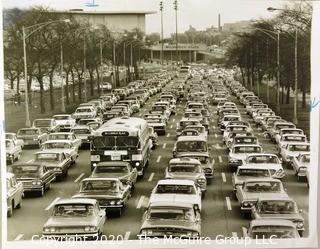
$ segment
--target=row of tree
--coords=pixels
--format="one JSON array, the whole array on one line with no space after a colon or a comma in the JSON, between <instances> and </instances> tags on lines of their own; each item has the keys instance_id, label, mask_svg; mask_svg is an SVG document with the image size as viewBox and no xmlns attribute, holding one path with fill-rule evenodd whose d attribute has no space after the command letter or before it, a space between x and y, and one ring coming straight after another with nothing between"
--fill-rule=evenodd
<instances>
[{"instance_id":1,"label":"row of tree","mask_svg":"<svg viewBox=\"0 0 320 249\"><path fill-rule=\"evenodd\" d=\"M310 89L310 49L311 27L312 6L305 2L301 4L287 5L278 10L278 14L273 19L261 19L252 23L247 32L243 33L234 33L234 38L227 48L227 63L230 65L237 65L241 68L242 79L248 86L253 88L261 83L264 75L271 79L277 79L278 71L280 76L279 80L282 91L281 98L281 102L288 104L290 100L290 91L294 90L295 74L295 53L296 45L295 32L297 32L297 62L298 90L302 90L303 96L302 107L306 107L306 94ZM278 33L279 35L279 50L280 56L279 67L277 61L278 57Z\"/></svg>"},{"instance_id":2,"label":"row of tree","mask_svg":"<svg viewBox=\"0 0 320 249\"><path fill-rule=\"evenodd\" d=\"M45 113L44 84L44 78L49 78L50 105L50 109L54 110L54 80L60 72L61 62L61 53L63 56L63 76L66 83L66 104L72 102L81 101L83 96L84 79L88 79L88 96L95 94L95 87L100 94L100 84L103 80L106 68L101 66L113 65L115 72L115 80L119 82L119 65L125 66L128 71L132 63L137 73L137 61L144 57L144 44L143 40L144 34L138 30L129 32L117 33L112 32L102 25L95 27L88 23L76 21L73 17L68 17L68 23L61 20L62 16L47 9L40 7L36 7L28 10L14 9L9 9L4 11L4 63L5 77L10 81L12 89L16 88L18 94L22 88L21 79L24 78L23 47L23 27L25 27L26 34L27 74L28 78L27 83L28 92L30 93L31 85L34 80L39 84L40 90L40 105L41 113ZM28 99L32 102L31 93ZM69 98L69 89L71 92L71 98ZM115 51L115 59L113 55Z\"/></svg>"}]
</instances>

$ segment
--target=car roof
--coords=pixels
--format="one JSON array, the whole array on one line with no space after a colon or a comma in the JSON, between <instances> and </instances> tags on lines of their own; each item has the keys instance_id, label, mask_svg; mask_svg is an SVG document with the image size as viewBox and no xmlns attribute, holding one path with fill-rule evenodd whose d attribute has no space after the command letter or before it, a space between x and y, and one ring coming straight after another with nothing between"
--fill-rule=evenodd
<instances>
[{"instance_id":1,"label":"car roof","mask_svg":"<svg viewBox=\"0 0 320 249\"><path fill-rule=\"evenodd\" d=\"M238 167L239 171L241 169L247 169L262 170L269 170L269 167L265 166L266 167L262 166L258 166L260 167L254 166L249 165L247 166L240 166Z\"/></svg>"},{"instance_id":2,"label":"car roof","mask_svg":"<svg viewBox=\"0 0 320 249\"><path fill-rule=\"evenodd\" d=\"M94 177L89 177L82 179L81 182L86 181L115 181L120 182L120 179L118 178L110 178L102 177L104 178Z\"/></svg>"},{"instance_id":3,"label":"car roof","mask_svg":"<svg viewBox=\"0 0 320 249\"><path fill-rule=\"evenodd\" d=\"M193 204L191 203L176 201L155 201L150 203L150 207L182 207L193 208Z\"/></svg>"},{"instance_id":4,"label":"car roof","mask_svg":"<svg viewBox=\"0 0 320 249\"><path fill-rule=\"evenodd\" d=\"M271 153L250 153L250 155L249 153L247 157L252 156L272 156L279 157L275 154Z\"/></svg>"},{"instance_id":5,"label":"car roof","mask_svg":"<svg viewBox=\"0 0 320 249\"><path fill-rule=\"evenodd\" d=\"M179 179L161 179L163 180L159 180L157 184L160 185L158 184L165 185L170 185L174 184L181 185L188 185L192 186L196 184L194 182L193 180Z\"/></svg>"},{"instance_id":6,"label":"car roof","mask_svg":"<svg viewBox=\"0 0 320 249\"><path fill-rule=\"evenodd\" d=\"M261 182L281 182L282 184L281 180L270 177L266 177L262 178L252 177L253 178L246 179L245 182L258 182L256 181Z\"/></svg>"},{"instance_id":7,"label":"car roof","mask_svg":"<svg viewBox=\"0 0 320 249\"><path fill-rule=\"evenodd\" d=\"M206 138L200 135L198 136L179 136L177 140L177 142L184 141L202 141L207 142Z\"/></svg>"},{"instance_id":8,"label":"car roof","mask_svg":"<svg viewBox=\"0 0 320 249\"><path fill-rule=\"evenodd\" d=\"M183 158L174 158L169 161L169 165L172 164L196 164L201 165L201 162L197 159L185 157L181 157Z\"/></svg>"},{"instance_id":9,"label":"car roof","mask_svg":"<svg viewBox=\"0 0 320 249\"><path fill-rule=\"evenodd\" d=\"M100 162L96 165L99 166L123 166L123 165L127 166L129 163L130 162L120 161L108 161L104 162Z\"/></svg>"},{"instance_id":10,"label":"car roof","mask_svg":"<svg viewBox=\"0 0 320 249\"><path fill-rule=\"evenodd\" d=\"M234 147L232 148L239 147L261 147L261 145L257 144L236 144L232 146Z\"/></svg>"},{"instance_id":11,"label":"car roof","mask_svg":"<svg viewBox=\"0 0 320 249\"><path fill-rule=\"evenodd\" d=\"M38 151L33 154L44 154L53 153L58 154L56 153L61 154L65 152L61 151L61 149L47 149L39 151Z\"/></svg>"},{"instance_id":12,"label":"car roof","mask_svg":"<svg viewBox=\"0 0 320 249\"><path fill-rule=\"evenodd\" d=\"M284 196L286 195L279 195L275 194L274 197L258 197L258 200L261 201L294 201L295 203L295 200L289 196L288 195Z\"/></svg>"},{"instance_id":13,"label":"car roof","mask_svg":"<svg viewBox=\"0 0 320 249\"><path fill-rule=\"evenodd\" d=\"M55 205L68 204L89 204L94 205L98 202L97 201L96 199L82 198L63 198L65 199L61 199L57 201L54 205L57 206Z\"/></svg>"},{"instance_id":14,"label":"car roof","mask_svg":"<svg viewBox=\"0 0 320 249\"><path fill-rule=\"evenodd\" d=\"M295 227L294 223L292 221L288 220L280 219L282 220L269 218L265 218L263 219L255 219L251 221L251 226L268 225L284 226L288 226Z\"/></svg>"},{"instance_id":15,"label":"car roof","mask_svg":"<svg viewBox=\"0 0 320 249\"><path fill-rule=\"evenodd\" d=\"M48 140L43 143L43 144L54 143L66 143L70 144L73 143L69 140L65 139L61 139L57 140Z\"/></svg>"}]
</instances>

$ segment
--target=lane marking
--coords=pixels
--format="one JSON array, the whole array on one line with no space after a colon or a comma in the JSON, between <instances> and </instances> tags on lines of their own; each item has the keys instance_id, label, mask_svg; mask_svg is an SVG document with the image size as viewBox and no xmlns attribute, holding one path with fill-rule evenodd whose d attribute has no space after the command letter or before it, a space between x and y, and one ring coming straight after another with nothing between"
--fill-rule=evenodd
<instances>
[{"instance_id":1,"label":"lane marking","mask_svg":"<svg viewBox=\"0 0 320 249\"><path fill-rule=\"evenodd\" d=\"M218 138L218 135L216 133L215 136L214 134L215 138Z\"/></svg>"},{"instance_id":2,"label":"lane marking","mask_svg":"<svg viewBox=\"0 0 320 249\"><path fill-rule=\"evenodd\" d=\"M19 241L17 240L23 239L21 238L25 235L24 234L21 234L17 235L17 237L13 240L15 241Z\"/></svg>"},{"instance_id":3,"label":"lane marking","mask_svg":"<svg viewBox=\"0 0 320 249\"><path fill-rule=\"evenodd\" d=\"M156 173L152 172L148 180L150 182L151 182L155 174Z\"/></svg>"},{"instance_id":4,"label":"lane marking","mask_svg":"<svg viewBox=\"0 0 320 249\"><path fill-rule=\"evenodd\" d=\"M247 228L246 227L242 227L243 236L246 236L247 232Z\"/></svg>"},{"instance_id":5,"label":"lane marking","mask_svg":"<svg viewBox=\"0 0 320 249\"><path fill-rule=\"evenodd\" d=\"M162 157L163 156L159 155L156 161L158 163L159 163Z\"/></svg>"},{"instance_id":6,"label":"lane marking","mask_svg":"<svg viewBox=\"0 0 320 249\"><path fill-rule=\"evenodd\" d=\"M223 161L221 156L218 156L219 162L222 163Z\"/></svg>"},{"instance_id":7,"label":"lane marking","mask_svg":"<svg viewBox=\"0 0 320 249\"><path fill-rule=\"evenodd\" d=\"M131 233L132 232L128 231L125 233L124 240L129 240L129 238Z\"/></svg>"},{"instance_id":8,"label":"lane marking","mask_svg":"<svg viewBox=\"0 0 320 249\"><path fill-rule=\"evenodd\" d=\"M170 128L173 128L173 125L170 125Z\"/></svg>"},{"instance_id":9,"label":"lane marking","mask_svg":"<svg viewBox=\"0 0 320 249\"><path fill-rule=\"evenodd\" d=\"M214 157L211 162L213 166L215 163Z\"/></svg>"},{"instance_id":10,"label":"lane marking","mask_svg":"<svg viewBox=\"0 0 320 249\"><path fill-rule=\"evenodd\" d=\"M221 173L221 174L223 182L226 182L226 176L224 172Z\"/></svg>"},{"instance_id":11,"label":"lane marking","mask_svg":"<svg viewBox=\"0 0 320 249\"><path fill-rule=\"evenodd\" d=\"M215 127L217 126L213 126L213 129L217 128Z\"/></svg>"},{"instance_id":12,"label":"lane marking","mask_svg":"<svg viewBox=\"0 0 320 249\"><path fill-rule=\"evenodd\" d=\"M78 178L77 177L74 181L76 184L85 174L86 173L81 173Z\"/></svg>"},{"instance_id":13,"label":"lane marking","mask_svg":"<svg viewBox=\"0 0 320 249\"><path fill-rule=\"evenodd\" d=\"M175 119L174 117L172 121L173 121L174 123Z\"/></svg>"},{"instance_id":14,"label":"lane marking","mask_svg":"<svg viewBox=\"0 0 320 249\"><path fill-rule=\"evenodd\" d=\"M232 232L232 237L237 238L238 237L237 232Z\"/></svg>"},{"instance_id":15,"label":"lane marking","mask_svg":"<svg viewBox=\"0 0 320 249\"><path fill-rule=\"evenodd\" d=\"M164 149L165 149L167 144L165 142L162 147Z\"/></svg>"},{"instance_id":16,"label":"lane marking","mask_svg":"<svg viewBox=\"0 0 320 249\"><path fill-rule=\"evenodd\" d=\"M227 195L226 200L227 208L229 211L232 210L230 199Z\"/></svg>"},{"instance_id":17,"label":"lane marking","mask_svg":"<svg viewBox=\"0 0 320 249\"><path fill-rule=\"evenodd\" d=\"M170 133L169 134L168 132L167 137L170 137Z\"/></svg>"},{"instance_id":18,"label":"lane marking","mask_svg":"<svg viewBox=\"0 0 320 249\"><path fill-rule=\"evenodd\" d=\"M139 209L141 208L142 204L144 201L145 196L144 198L143 194L140 198L136 208Z\"/></svg>"},{"instance_id":19,"label":"lane marking","mask_svg":"<svg viewBox=\"0 0 320 249\"><path fill-rule=\"evenodd\" d=\"M26 163L30 163L34 160L32 159L31 159L26 162Z\"/></svg>"},{"instance_id":20,"label":"lane marking","mask_svg":"<svg viewBox=\"0 0 320 249\"><path fill-rule=\"evenodd\" d=\"M51 202L52 203L48 205L45 209L47 212L50 208L51 210L51 207L55 205L55 203L61 198L59 197L56 198Z\"/></svg>"}]
</instances>

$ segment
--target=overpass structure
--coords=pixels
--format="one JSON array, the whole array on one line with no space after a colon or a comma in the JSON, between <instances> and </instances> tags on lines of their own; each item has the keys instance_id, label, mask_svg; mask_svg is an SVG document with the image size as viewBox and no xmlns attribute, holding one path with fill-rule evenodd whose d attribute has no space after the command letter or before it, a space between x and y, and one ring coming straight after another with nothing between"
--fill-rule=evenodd
<instances>
[{"instance_id":1,"label":"overpass structure","mask_svg":"<svg viewBox=\"0 0 320 249\"><path fill-rule=\"evenodd\" d=\"M163 61L182 61L190 63L200 61L206 61L224 58L224 54L216 51L211 52L206 44L178 44L178 51L176 48L176 44L163 44ZM159 45L155 45L145 48L149 51L148 56L152 60L161 60L161 52L162 48L161 44L157 44Z\"/></svg>"}]
</instances>

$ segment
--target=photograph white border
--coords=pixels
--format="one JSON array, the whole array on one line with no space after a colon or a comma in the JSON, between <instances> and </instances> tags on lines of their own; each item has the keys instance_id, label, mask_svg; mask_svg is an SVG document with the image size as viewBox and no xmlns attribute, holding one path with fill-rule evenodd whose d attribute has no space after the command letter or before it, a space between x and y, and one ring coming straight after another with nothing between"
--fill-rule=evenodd
<instances>
[{"instance_id":1,"label":"photograph white border","mask_svg":"<svg viewBox=\"0 0 320 249\"><path fill-rule=\"evenodd\" d=\"M79 242L79 245L70 243L65 243L61 242L57 243L47 244L45 242L37 244L31 241L7 241L6 195L5 190L5 181L1 181L0 189L1 199L0 236L1 244L1 248L12 249L32 249L39 248L43 249L60 248L70 248L81 247L98 249L107 247L112 248L196 248L214 248L218 249L223 248L241 249L246 248L318 248L318 237L320 226L320 222L318 210L320 206L320 202L318 197L319 179L318 168L320 164L320 108L314 108L310 114L310 137L311 151L310 175L309 180L310 184L309 199L309 237L295 240L286 240L276 241L276 244L260 244L252 243L244 247L244 245L233 245L226 243L221 244L217 241L211 241L200 245L194 244L185 245L185 244L155 243L147 243L137 240L129 240L118 243L110 242ZM320 7L320 2L313 0L312 32L311 43L311 95L310 99L320 100ZM0 85L1 89L0 94L0 162L1 168L0 175L1 179L5 179L6 166L5 157L4 134L5 129L4 124L4 102L3 81L4 77L3 70L3 32L0 33L0 63L1 67L0 72ZM3 14L1 10L0 26L3 27L2 19ZM0 8L3 9L2 3L0 0Z\"/></svg>"}]
</instances>

